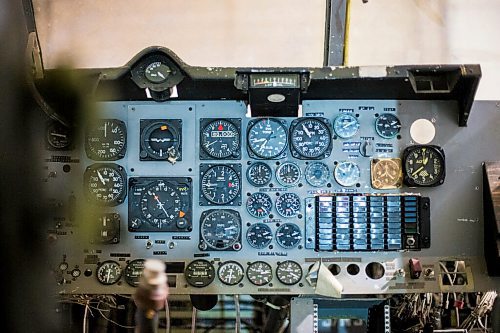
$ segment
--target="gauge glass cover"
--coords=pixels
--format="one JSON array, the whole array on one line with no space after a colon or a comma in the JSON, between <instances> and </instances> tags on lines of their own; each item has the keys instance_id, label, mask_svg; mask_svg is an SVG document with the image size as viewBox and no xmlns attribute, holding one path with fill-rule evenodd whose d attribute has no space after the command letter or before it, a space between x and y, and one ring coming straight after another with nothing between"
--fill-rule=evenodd
<instances>
[{"instance_id":1,"label":"gauge glass cover","mask_svg":"<svg viewBox=\"0 0 500 333\"><path fill-rule=\"evenodd\" d=\"M330 178L330 172L329 168L325 163L319 162L314 162L309 164L306 168L305 173L305 178L308 183L312 186L316 187L320 187L325 186L328 182Z\"/></svg>"},{"instance_id":2,"label":"gauge glass cover","mask_svg":"<svg viewBox=\"0 0 500 333\"><path fill-rule=\"evenodd\" d=\"M271 197L267 194L262 192L256 192L249 196L247 200L246 206L248 213L254 217L259 218L263 218L268 216L272 208L272 201Z\"/></svg>"},{"instance_id":3,"label":"gauge glass cover","mask_svg":"<svg viewBox=\"0 0 500 333\"><path fill-rule=\"evenodd\" d=\"M258 261L250 264L247 269L247 277L251 283L257 286L262 286L267 284L271 282L273 275L271 266L267 263L262 261Z\"/></svg>"},{"instance_id":4,"label":"gauge glass cover","mask_svg":"<svg viewBox=\"0 0 500 333\"><path fill-rule=\"evenodd\" d=\"M286 249L290 249L295 247L299 244L302 239L302 234L299 226L295 224L291 223L287 223L280 225L276 232L276 240L278 244L282 247Z\"/></svg>"},{"instance_id":5,"label":"gauge glass cover","mask_svg":"<svg viewBox=\"0 0 500 333\"><path fill-rule=\"evenodd\" d=\"M328 150L331 145L331 132L326 121L314 118L304 118L292 124L291 135L291 144L298 158L309 158L307 159L326 157L330 154Z\"/></svg>"},{"instance_id":6,"label":"gauge glass cover","mask_svg":"<svg viewBox=\"0 0 500 333\"><path fill-rule=\"evenodd\" d=\"M294 285L298 283L302 278L303 272L301 267L298 263L294 261L288 260L289 261L280 262L276 270L276 276L280 282L286 285Z\"/></svg>"},{"instance_id":7,"label":"gauge glass cover","mask_svg":"<svg viewBox=\"0 0 500 333\"><path fill-rule=\"evenodd\" d=\"M224 205L230 203L237 198L240 193L241 184L240 183L240 178L237 172L232 167L225 165L216 165L209 168L203 175L201 181L201 190L202 194L210 203L218 205Z\"/></svg>"},{"instance_id":8,"label":"gauge glass cover","mask_svg":"<svg viewBox=\"0 0 500 333\"><path fill-rule=\"evenodd\" d=\"M115 164L93 164L87 168L84 174L85 192L88 198L92 203L103 206L115 206L123 202L126 195L126 181L127 177L122 167Z\"/></svg>"},{"instance_id":9,"label":"gauge glass cover","mask_svg":"<svg viewBox=\"0 0 500 333\"><path fill-rule=\"evenodd\" d=\"M90 124L87 128L86 133L85 148L87 156L91 159L96 160L108 161L117 160L125 156L126 148L127 130L124 122L116 119L102 119Z\"/></svg>"},{"instance_id":10,"label":"gauge glass cover","mask_svg":"<svg viewBox=\"0 0 500 333\"><path fill-rule=\"evenodd\" d=\"M260 249L267 247L273 240L273 236L271 228L267 225L263 223L257 223L250 226L247 231L246 236L247 241L253 248Z\"/></svg>"},{"instance_id":11,"label":"gauge glass cover","mask_svg":"<svg viewBox=\"0 0 500 333\"><path fill-rule=\"evenodd\" d=\"M301 201L300 197L296 194L287 192L288 193L284 193L278 197L275 204L277 212L282 216L287 218L296 216L301 209Z\"/></svg>"},{"instance_id":12,"label":"gauge glass cover","mask_svg":"<svg viewBox=\"0 0 500 333\"><path fill-rule=\"evenodd\" d=\"M355 185L359 180L361 175L359 166L354 162L349 161L345 161L337 164L335 168L334 173L335 179L339 185L347 187Z\"/></svg>"},{"instance_id":13,"label":"gauge glass cover","mask_svg":"<svg viewBox=\"0 0 500 333\"><path fill-rule=\"evenodd\" d=\"M240 150L240 133L238 128L233 123L228 120L223 119L219 119L210 122L203 128L200 136L202 149L211 157L217 159L222 159L230 157L238 157Z\"/></svg>"},{"instance_id":14,"label":"gauge glass cover","mask_svg":"<svg viewBox=\"0 0 500 333\"><path fill-rule=\"evenodd\" d=\"M209 250L224 250L231 249L235 244L239 243L241 236L241 219L239 215L236 211L226 210L221 210L211 210L202 215L202 219L200 225L200 231L203 242L208 246Z\"/></svg>"},{"instance_id":15,"label":"gauge glass cover","mask_svg":"<svg viewBox=\"0 0 500 333\"><path fill-rule=\"evenodd\" d=\"M241 282L244 277L244 270L242 266L238 262L234 261L226 261L220 265L217 272L219 280L223 283L227 285L236 285Z\"/></svg>"},{"instance_id":16,"label":"gauge glass cover","mask_svg":"<svg viewBox=\"0 0 500 333\"><path fill-rule=\"evenodd\" d=\"M266 159L271 159L280 157L287 147L287 130L280 120L269 118L258 120L249 126L247 137L249 153L259 158Z\"/></svg>"},{"instance_id":17,"label":"gauge glass cover","mask_svg":"<svg viewBox=\"0 0 500 333\"><path fill-rule=\"evenodd\" d=\"M349 114L341 114L335 118L333 126L334 130L338 137L346 139L349 138L354 137L357 133L360 127L360 124L357 118Z\"/></svg>"},{"instance_id":18,"label":"gauge glass cover","mask_svg":"<svg viewBox=\"0 0 500 333\"><path fill-rule=\"evenodd\" d=\"M301 171L300 167L296 164L292 162L285 162L278 167L276 171L276 178L279 184L286 187L291 187L296 185L299 183L301 176Z\"/></svg>"},{"instance_id":19,"label":"gauge glass cover","mask_svg":"<svg viewBox=\"0 0 500 333\"><path fill-rule=\"evenodd\" d=\"M261 162L251 164L247 170L247 179L251 185L258 187L265 186L271 181L272 177L272 171L271 167L266 164Z\"/></svg>"},{"instance_id":20,"label":"gauge glass cover","mask_svg":"<svg viewBox=\"0 0 500 333\"><path fill-rule=\"evenodd\" d=\"M435 186L443 183L445 174L445 163L444 154L440 148L436 146L414 146L406 149L403 155L403 160L405 179L405 183L410 186L420 186L424 187L429 186Z\"/></svg>"},{"instance_id":21,"label":"gauge glass cover","mask_svg":"<svg viewBox=\"0 0 500 333\"><path fill-rule=\"evenodd\" d=\"M376 131L381 138L391 139L395 137L400 132L401 128L401 123L397 116L393 114L387 113L381 115L376 119L375 123L375 127Z\"/></svg>"}]
</instances>

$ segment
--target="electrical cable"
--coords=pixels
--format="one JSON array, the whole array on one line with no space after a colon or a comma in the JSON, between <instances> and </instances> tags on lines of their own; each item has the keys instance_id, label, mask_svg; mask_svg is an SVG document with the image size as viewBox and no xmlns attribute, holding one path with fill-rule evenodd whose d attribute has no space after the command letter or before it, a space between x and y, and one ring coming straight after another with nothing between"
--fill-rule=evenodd
<instances>
[{"instance_id":1,"label":"electrical cable","mask_svg":"<svg viewBox=\"0 0 500 333\"><path fill-rule=\"evenodd\" d=\"M170 327L171 323L170 322L170 313L168 299L166 299L165 302L165 311L166 329L166 333L170 333Z\"/></svg>"},{"instance_id":2,"label":"electrical cable","mask_svg":"<svg viewBox=\"0 0 500 333\"><path fill-rule=\"evenodd\" d=\"M192 309L192 313L191 328L191 333L195 333L196 329L196 320L197 314L197 310L193 305Z\"/></svg>"},{"instance_id":3,"label":"electrical cable","mask_svg":"<svg viewBox=\"0 0 500 333\"><path fill-rule=\"evenodd\" d=\"M237 294L234 295L234 299L236 314L235 333L240 333L241 331L241 325L240 308L239 295Z\"/></svg>"},{"instance_id":4,"label":"electrical cable","mask_svg":"<svg viewBox=\"0 0 500 333\"><path fill-rule=\"evenodd\" d=\"M88 317L88 313L89 309L88 302L87 303L85 306L83 322L83 327L82 329L83 333L87 333L88 331L87 325Z\"/></svg>"}]
</instances>

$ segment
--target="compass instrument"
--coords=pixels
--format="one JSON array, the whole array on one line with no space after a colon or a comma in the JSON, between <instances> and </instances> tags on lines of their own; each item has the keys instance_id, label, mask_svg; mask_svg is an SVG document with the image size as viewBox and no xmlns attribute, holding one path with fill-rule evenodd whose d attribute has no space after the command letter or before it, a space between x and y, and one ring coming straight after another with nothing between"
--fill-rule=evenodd
<instances>
[{"instance_id":1,"label":"compass instrument","mask_svg":"<svg viewBox=\"0 0 500 333\"><path fill-rule=\"evenodd\" d=\"M440 185L444 183L445 175L445 157L444 152L439 146L425 145L407 147L403 153L404 181L408 186L413 186L428 187Z\"/></svg>"}]
</instances>

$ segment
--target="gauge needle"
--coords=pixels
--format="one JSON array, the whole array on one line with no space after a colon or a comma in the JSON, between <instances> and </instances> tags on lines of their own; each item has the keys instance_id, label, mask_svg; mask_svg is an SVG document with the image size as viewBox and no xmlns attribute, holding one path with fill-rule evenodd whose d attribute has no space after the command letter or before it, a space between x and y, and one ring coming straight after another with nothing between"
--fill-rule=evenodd
<instances>
[{"instance_id":1,"label":"gauge needle","mask_svg":"<svg viewBox=\"0 0 500 333\"><path fill-rule=\"evenodd\" d=\"M99 178L103 185L105 185L105 180L99 171L97 171L97 174Z\"/></svg>"},{"instance_id":2,"label":"gauge needle","mask_svg":"<svg viewBox=\"0 0 500 333\"><path fill-rule=\"evenodd\" d=\"M53 136L65 138L67 137L66 135L53 132L49 133Z\"/></svg>"},{"instance_id":3,"label":"gauge needle","mask_svg":"<svg viewBox=\"0 0 500 333\"><path fill-rule=\"evenodd\" d=\"M160 76L162 79L165 79L165 77L162 73L158 71L157 73L159 77Z\"/></svg>"},{"instance_id":4,"label":"gauge needle","mask_svg":"<svg viewBox=\"0 0 500 333\"><path fill-rule=\"evenodd\" d=\"M354 122L356 121L350 121L352 122L348 122L343 125L342 128L346 128L356 123Z\"/></svg>"},{"instance_id":5,"label":"gauge needle","mask_svg":"<svg viewBox=\"0 0 500 333\"><path fill-rule=\"evenodd\" d=\"M418 174L423 168L424 170L424 166L421 166L421 167L417 169L417 170L412 173L412 176L414 176Z\"/></svg>"},{"instance_id":6,"label":"gauge needle","mask_svg":"<svg viewBox=\"0 0 500 333\"><path fill-rule=\"evenodd\" d=\"M104 130L104 137L107 137L107 123L105 123Z\"/></svg>"},{"instance_id":7,"label":"gauge needle","mask_svg":"<svg viewBox=\"0 0 500 333\"><path fill-rule=\"evenodd\" d=\"M106 282L109 282L110 279L111 269L108 269L107 272L106 278Z\"/></svg>"},{"instance_id":8,"label":"gauge needle","mask_svg":"<svg viewBox=\"0 0 500 333\"><path fill-rule=\"evenodd\" d=\"M209 147L214 144L220 141L218 140L214 141L212 141L212 142L206 145L205 146L205 147Z\"/></svg>"},{"instance_id":9,"label":"gauge needle","mask_svg":"<svg viewBox=\"0 0 500 333\"><path fill-rule=\"evenodd\" d=\"M158 196L156 195L154 195L154 199L156 200L158 205L160 209L162 209L166 216L168 217L168 215L164 207L164 204L160 201Z\"/></svg>"},{"instance_id":10,"label":"gauge needle","mask_svg":"<svg viewBox=\"0 0 500 333\"><path fill-rule=\"evenodd\" d=\"M305 125L303 124L302 123L302 127L304 131L309 138L311 138L312 133L308 131Z\"/></svg>"}]
</instances>

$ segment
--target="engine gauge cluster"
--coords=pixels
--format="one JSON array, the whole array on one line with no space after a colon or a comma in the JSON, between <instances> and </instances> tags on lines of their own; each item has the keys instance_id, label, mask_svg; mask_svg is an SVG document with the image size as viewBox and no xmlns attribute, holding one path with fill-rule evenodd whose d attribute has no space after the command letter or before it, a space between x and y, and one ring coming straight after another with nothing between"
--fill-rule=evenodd
<instances>
[{"instance_id":1,"label":"engine gauge cluster","mask_svg":"<svg viewBox=\"0 0 500 333\"><path fill-rule=\"evenodd\" d=\"M191 178L179 178L175 177L159 178L140 177L138 178L130 178L129 183L129 231L136 232L146 231L151 232L188 232L192 230L192 182Z\"/></svg>"}]
</instances>

